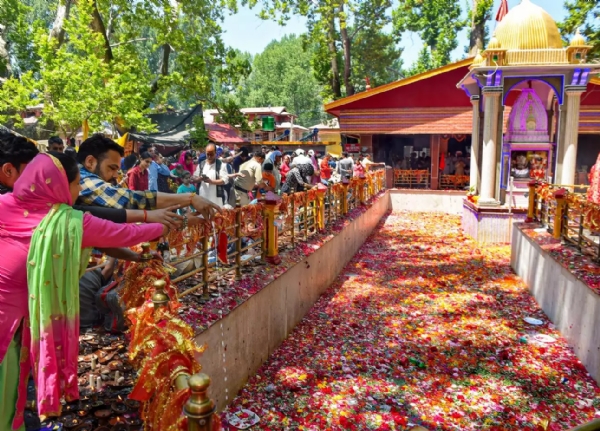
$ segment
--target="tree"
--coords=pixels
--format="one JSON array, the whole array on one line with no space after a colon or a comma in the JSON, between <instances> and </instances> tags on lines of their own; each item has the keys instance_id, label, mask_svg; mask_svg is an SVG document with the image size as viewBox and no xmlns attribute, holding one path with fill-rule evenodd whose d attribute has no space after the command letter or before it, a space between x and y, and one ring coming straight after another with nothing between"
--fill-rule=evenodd
<instances>
[{"instance_id":1,"label":"tree","mask_svg":"<svg viewBox=\"0 0 600 431\"><path fill-rule=\"evenodd\" d=\"M0 90L0 113L19 121L19 113L28 105L44 102L43 121L53 123L67 134L73 134L85 119L92 129L99 129L106 122L116 123L123 130L134 126L139 130L151 130L152 126L144 116L155 107L173 104L183 107L214 99L215 86L225 86L249 72L247 63L237 61L235 53L222 44L220 23L226 10L236 8L235 1L227 0L79 0L51 0L55 19L40 17L39 0L26 0L32 6L22 6L18 0L1 0L0 5L0 22L7 22L5 16L18 16L3 34L4 46L0 40L0 72L8 78ZM25 64L18 55L26 51L35 61L35 65L25 68L5 67L18 60L18 64ZM27 44L22 46L14 41L26 38L21 35L27 35ZM3 45L8 55L2 57Z\"/></svg>"},{"instance_id":2,"label":"tree","mask_svg":"<svg viewBox=\"0 0 600 431\"><path fill-rule=\"evenodd\" d=\"M588 61L600 60L600 1L596 0L567 0L564 5L568 13L564 21L558 24L565 43L568 43L578 29L586 39L588 45L593 46L588 55Z\"/></svg>"},{"instance_id":3,"label":"tree","mask_svg":"<svg viewBox=\"0 0 600 431\"><path fill-rule=\"evenodd\" d=\"M320 121L322 109L322 100L320 96L320 86L311 70L311 55L310 51L304 51L302 39L294 35L288 35L277 41L272 41L263 52L254 57L252 65L252 72L244 84L245 90L237 95L241 106L284 106L298 116L297 123L303 126L312 126Z\"/></svg>"},{"instance_id":4,"label":"tree","mask_svg":"<svg viewBox=\"0 0 600 431\"><path fill-rule=\"evenodd\" d=\"M461 18L461 9L459 3L454 0L404 0L392 13L395 32L401 33L409 31L418 33L430 51L425 55L425 50L421 53L424 61L428 55L432 58L430 65L434 68L448 64L451 60L451 52L458 46L457 35L466 25L466 20Z\"/></svg>"},{"instance_id":5,"label":"tree","mask_svg":"<svg viewBox=\"0 0 600 431\"><path fill-rule=\"evenodd\" d=\"M371 32L363 32L358 33L354 40L354 50L352 68L352 80L354 88L359 89L365 89L365 78L368 78L372 87L382 85L400 79L404 74L402 67L403 63L401 59L402 50L397 45L398 39L395 35L389 34L383 31Z\"/></svg>"},{"instance_id":6,"label":"tree","mask_svg":"<svg viewBox=\"0 0 600 431\"><path fill-rule=\"evenodd\" d=\"M493 0L472 0L473 2L471 10L469 11L471 20L471 25L469 37L470 41L468 49L469 55L474 56L476 55L478 50L483 51L487 43L487 23L491 18Z\"/></svg>"},{"instance_id":7,"label":"tree","mask_svg":"<svg viewBox=\"0 0 600 431\"><path fill-rule=\"evenodd\" d=\"M411 76L417 74L422 73L435 68L432 56L431 55L430 48L425 44L420 52L418 57L414 64L408 69L407 75Z\"/></svg>"},{"instance_id":8,"label":"tree","mask_svg":"<svg viewBox=\"0 0 600 431\"><path fill-rule=\"evenodd\" d=\"M310 0L291 0L284 2L277 0L248 0L248 4L252 7L260 2L263 6L260 16L266 19L273 18L277 19L281 22L285 22L292 13L306 17L308 22L308 30L305 40L305 47L310 47L313 53L313 67L316 72L317 79L321 82L328 93L325 98L337 98L354 94L355 90L354 86L356 81L353 76L353 64L357 61L354 53L357 37L361 34L378 33L391 21L387 12L391 5L391 0ZM392 44L398 43L397 37L390 37L385 40ZM393 67L389 64L382 67ZM342 94L342 81L344 93Z\"/></svg>"}]
</instances>

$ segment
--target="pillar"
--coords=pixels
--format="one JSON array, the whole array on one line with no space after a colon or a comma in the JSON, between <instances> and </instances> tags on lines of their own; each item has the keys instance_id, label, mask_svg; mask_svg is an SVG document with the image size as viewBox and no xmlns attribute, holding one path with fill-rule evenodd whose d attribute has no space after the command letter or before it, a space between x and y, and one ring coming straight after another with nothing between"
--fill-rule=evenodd
<instances>
[{"instance_id":1,"label":"pillar","mask_svg":"<svg viewBox=\"0 0 600 431\"><path fill-rule=\"evenodd\" d=\"M479 205L497 205L498 201L495 191L496 181L498 133L498 128L502 126L498 123L498 116L502 91L502 87L487 87L483 89L484 95L484 126L482 156L481 184L480 197L478 201Z\"/></svg>"},{"instance_id":2,"label":"pillar","mask_svg":"<svg viewBox=\"0 0 600 431\"><path fill-rule=\"evenodd\" d=\"M316 213L317 219L317 227L319 231L325 230L325 196L328 190L328 188L324 184L320 183L317 186L317 215Z\"/></svg>"},{"instance_id":3,"label":"pillar","mask_svg":"<svg viewBox=\"0 0 600 431\"><path fill-rule=\"evenodd\" d=\"M479 162L481 150L480 145L481 144L479 131L480 129L480 96L478 95L471 96L472 110L472 127L471 150L470 173L470 189L474 190L476 195L479 190L481 176Z\"/></svg>"},{"instance_id":4,"label":"pillar","mask_svg":"<svg viewBox=\"0 0 600 431\"><path fill-rule=\"evenodd\" d=\"M271 192L268 192L265 198L264 209L266 240L266 261L272 264L277 265L281 263L281 259L278 254L278 229L275 223L275 218L278 213L278 208L281 202L281 198L277 195Z\"/></svg>"},{"instance_id":5,"label":"pillar","mask_svg":"<svg viewBox=\"0 0 600 431\"><path fill-rule=\"evenodd\" d=\"M565 185L573 185L575 180L577 151L581 95L583 92L581 88L573 89L566 87L565 98L566 112L561 111L561 120L564 114L564 122L561 121L561 129L559 131L559 137L557 153L557 170L560 169L560 175L555 182Z\"/></svg>"},{"instance_id":6,"label":"pillar","mask_svg":"<svg viewBox=\"0 0 600 431\"><path fill-rule=\"evenodd\" d=\"M430 135L430 140L431 172L431 189L436 190L439 188L439 174L440 144L440 135Z\"/></svg>"}]
</instances>

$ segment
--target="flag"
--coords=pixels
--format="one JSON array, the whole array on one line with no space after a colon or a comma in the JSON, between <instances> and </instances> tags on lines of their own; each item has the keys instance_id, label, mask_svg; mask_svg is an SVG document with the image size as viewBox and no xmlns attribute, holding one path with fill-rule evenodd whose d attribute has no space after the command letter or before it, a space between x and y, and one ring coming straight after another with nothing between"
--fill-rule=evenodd
<instances>
[{"instance_id":1,"label":"flag","mask_svg":"<svg viewBox=\"0 0 600 431\"><path fill-rule=\"evenodd\" d=\"M499 22L505 17L508 12L508 7L507 0L501 0L501 3L496 16L496 21Z\"/></svg>"}]
</instances>

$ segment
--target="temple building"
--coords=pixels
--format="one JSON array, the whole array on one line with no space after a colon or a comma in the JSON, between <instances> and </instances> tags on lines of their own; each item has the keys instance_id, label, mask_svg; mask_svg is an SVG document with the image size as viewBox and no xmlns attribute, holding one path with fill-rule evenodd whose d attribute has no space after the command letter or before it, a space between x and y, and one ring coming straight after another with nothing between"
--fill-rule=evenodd
<instances>
[{"instance_id":1,"label":"temple building","mask_svg":"<svg viewBox=\"0 0 600 431\"><path fill-rule=\"evenodd\" d=\"M528 182L533 179L566 185L586 184L588 172L600 151L600 78L594 78L600 71L600 64L589 63L586 58L590 47L578 32L565 47L556 24L548 13L528 0L523 0L519 5L511 9L498 25L485 50L476 56L335 101L325 106L325 110L339 119L341 134L359 137L361 150L372 153L375 161L395 166L397 187L405 187L406 172L417 169L421 173L411 180L409 187L471 189L478 197L477 202L465 201L464 230L479 240L482 231L498 233L498 242L509 242L510 223L520 216L518 209L526 206L525 197Z\"/></svg>"}]
</instances>

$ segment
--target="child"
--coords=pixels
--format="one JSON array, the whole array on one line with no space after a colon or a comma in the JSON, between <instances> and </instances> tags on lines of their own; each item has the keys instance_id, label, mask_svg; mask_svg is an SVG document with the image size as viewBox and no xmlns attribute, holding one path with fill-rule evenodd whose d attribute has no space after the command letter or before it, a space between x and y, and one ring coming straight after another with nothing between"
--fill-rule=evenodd
<instances>
[{"instance_id":1,"label":"child","mask_svg":"<svg viewBox=\"0 0 600 431\"><path fill-rule=\"evenodd\" d=\"M266 186L270 188L270 190L275 190L276 186L276 181L275 176L273 172L273 163L265 163L262 168L262 183ZM268 191L267 189L260 187L258 192L257 199L265 195Z\"/></svg>"},{"instance_id":2,"label":"child","mask_svg":"<svg viewBox=\"0 0 600 431\"><path fill-rule=\"evenodd\" d=\"M191 182L191 175L188 171L184 171L181 177L183 184L178 187L177 192L178 194L189 193L196 193L196 188ZM190 211L191 207L189 208L181 208L178 212L182 215Z\"/></svg>"}]
</instances>

